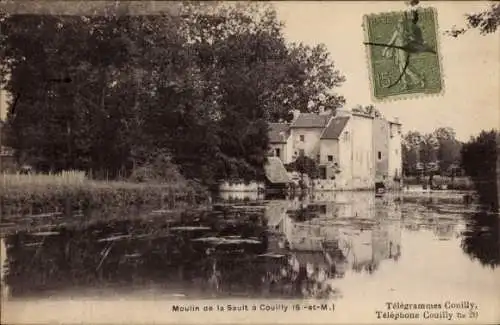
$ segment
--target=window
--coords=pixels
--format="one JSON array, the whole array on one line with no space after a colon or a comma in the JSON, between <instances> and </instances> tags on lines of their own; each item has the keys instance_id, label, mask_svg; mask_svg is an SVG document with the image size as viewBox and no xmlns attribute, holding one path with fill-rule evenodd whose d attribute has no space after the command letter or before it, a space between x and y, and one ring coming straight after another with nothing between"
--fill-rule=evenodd
<instances>
[{"instance_id":1,"label":"window","mask_svg":"<svg viewBox=\"0 0 500 325\"><path fill-rule=\"evenodd\" d=\"M320 167L319 170L320 175L320 179L325 179L327 178L326 173L326 168L324 167Z\"/></svg>"},{"instance_id":2,"label":"window","mask_svg":"<svg viewBox=\"0 0 500 325\"><path fill-rule=\"evenodd\" d=\"M303 135L298 136L300 137L300 141L303 142L305 141L305 136Z\"/></svg>"},{"instance_id":3,"label":"window","mask_svg":"<svg viewBox=\"0 0 500 325\"><path fill-rule=\"evenodd\" d=\"M276 148L275 151L275 155L276 157L280 157L280 148Z\"/></svg>"},{"instance_id":4,"label":"window","mask_svg":"<svg viewBox=\"0 0 500 325\"><path fill-rule=\"evenodd\" d=\"M328 155L327 158L329 162L332 162L333 160L333 155Z\"/></svg>"},{"instance_id":5,"label":"window","mask_svg":"<svg viewBox=\"0 0 500 325\"><path fill-rule=\"evenodd\" d=\"M382 159L382 155L381 151L378 151L378 160L381 160Z\"/></svg>"},{"instance_id":6,"label":"window","mask_svg":"<svg viewBox=\"0 0 500 325\"><path fill-rule=\"evenodd\" d=\"M349 133L347 130L344 134L344 141L348 141L349 139Z\"/></svg>"}]
</instances>

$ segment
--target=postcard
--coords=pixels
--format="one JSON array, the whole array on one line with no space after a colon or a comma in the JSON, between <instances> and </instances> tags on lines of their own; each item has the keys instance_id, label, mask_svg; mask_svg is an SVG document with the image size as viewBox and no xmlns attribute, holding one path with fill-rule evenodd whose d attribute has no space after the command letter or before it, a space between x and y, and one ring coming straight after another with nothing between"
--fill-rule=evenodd
<instances>
[{"instance_id":1,"label":"postcard","mask_svg":"<svg viewBox=\"0 0 500 325\"><path fill-rule=\"evenodd\" d=\"M0 1L0 224L1 324L498 324L500 320L500 154L500 68L500 3L482 1L284 1L280 2L194 1Z\"/></svg>"}]
</instances>

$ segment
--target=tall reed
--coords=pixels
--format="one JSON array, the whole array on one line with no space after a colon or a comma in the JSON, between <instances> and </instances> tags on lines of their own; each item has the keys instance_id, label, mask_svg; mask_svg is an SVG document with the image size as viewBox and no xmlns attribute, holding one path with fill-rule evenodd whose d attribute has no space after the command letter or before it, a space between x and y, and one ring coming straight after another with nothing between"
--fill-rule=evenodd
<instances>
[{"instance_id":1,"label":"tall reed","mask_svg":"<svg viewBox=\"0 0 500 325\"><path fill-rule=\"evenodd\" d=\"M187 181L175 181L157 184L137 183L122 181L98 181L87 178L84 172L71 170L55 174L2 174L0 178L0 212L4 215L21 215L59 211L69 211L89 209L98 209L102 211L112 209L123 209L142 206L147 206L163 208L166 202L175 201L185 201L193 197L205 197L203 189L194 187Z\"/></svg>"}]
</instances>

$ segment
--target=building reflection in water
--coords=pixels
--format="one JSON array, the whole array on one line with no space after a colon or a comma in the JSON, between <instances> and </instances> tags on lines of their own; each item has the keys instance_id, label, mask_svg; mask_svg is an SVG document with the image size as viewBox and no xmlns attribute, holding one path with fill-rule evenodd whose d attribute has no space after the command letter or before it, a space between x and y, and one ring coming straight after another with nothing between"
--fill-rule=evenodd
<instances>
[{"instance_id":1,"label":"building reflection in water","mask_svg":"<svg viewBox=\"0 0 500 325\"><path fill-rule=\"evenodd\" d=\"M329 278L343 277L346 271L351 270L358 272L365 271L371 273L377 269L382 260L388 259L397 260L401 254L401 210L398 203L389 198L375 198L372 193L361 193L333 192L328 195L323 194L319 198L315 197L304 203L282 201L282 206L278 208L279 203L275 202L275 206L269 210L274 226L286 239L286 243L280 246L287 246L292 254L310 270L315 270L319 277L325 275Z\"/></svg>"},{"instance_id":2,"label":"building reflection in water","mask_svg":"<svg viewBox=\"0 0 500 325\"><path fill-rule=\"evenodd\" d=\"M9 297L9 288L4 278L5 278L6 275L8 271L8 262L6 249L5 240L4 238L0 238L0 278L1 294L0 299L5 299Z\"/></svg>"}]
</instances>

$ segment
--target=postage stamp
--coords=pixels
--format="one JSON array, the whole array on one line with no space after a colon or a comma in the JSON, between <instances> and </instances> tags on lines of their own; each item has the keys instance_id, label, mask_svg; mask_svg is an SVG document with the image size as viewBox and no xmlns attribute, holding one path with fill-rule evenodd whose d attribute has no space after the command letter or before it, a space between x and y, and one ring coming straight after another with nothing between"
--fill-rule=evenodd
<instances>
[{"instance_id":1,"label":"postage stamp","mask_svg":"<svg viewBox=\"0 0 500 325\"><path fill-rule=\"evenodd\" d=\"M423 95L440 94L443 90L442 70L438 42L437 14L434 8L422 8L417 10L364 15L365 44L367 48L367 53L373 98L377 101L399 99Z\"/></svg>"}]
</instances>

